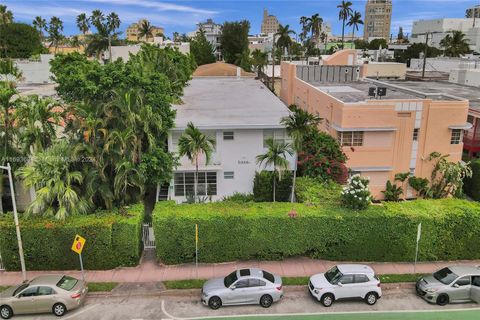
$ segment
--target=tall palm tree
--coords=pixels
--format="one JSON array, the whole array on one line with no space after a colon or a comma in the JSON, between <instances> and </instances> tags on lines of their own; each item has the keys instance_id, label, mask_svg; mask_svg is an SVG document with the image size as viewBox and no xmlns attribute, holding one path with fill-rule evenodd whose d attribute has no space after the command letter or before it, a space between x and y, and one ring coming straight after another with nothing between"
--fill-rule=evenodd
<instances>
[{"instance_id":1,"label":"tall palm tree","mask_svg":"<svg viewBox=\"0 0 480 320\"><path fill-rule=\"evenodd\" d=\"M199 158L202 154L205 155L206 163L207 165L209 163L213 152L215 147L215 140L201 132L198 128L196 128L192 122L187 123L187 127L182 135L179 139L178 143L179 153L180 156L186 156L191 162L195 164L194 191L194 201L197 202L198 184L198 176Z\"/></svg>"},{"instance_id":2,"label":"tall palm tree","mask_svg":"<svg viewBox=\"0 0 480 320\"><path fill-rule=\"evenodd\" d=\"M0 25L4 25L9 24L13 22L13 15L12 11L8 10L7 11L7 6L3 5L0 5ZM2 45L4 49L4 54L6 58L7 56L7 46L4 40ZM0 38L3 39L5 38L0 34Z\"/></svg>"},{"instance_id":3,"label":"tall palm tree","mask_svg":"<svg viewBox=\"0 0 480 320\"><path fill-rule=\"evenodd\" d=\"M452 57L459 57L470 52L469 41L465 37L467 36L461 31L453 31L452 35L448 34L445 38L440 41L440 46L444 48L445 55Z\"/></svg>"},{"instance_id":4,"label":"tall palm tree","mask_svg":"<svg viewBox=\"0 0 480 320\"><path fill-rule=\"evenodd\" d=\"M348 18L352 15L353 11L351 7L352 3L349 1L342 0L341 4L337 5L337 7L339 10L339 20L343 20L342 31L342 49L344 49L344 43L345 25Z\"/></svg>"},{"instance_id":5,"label":"tall palm tree","mask_svg":"<svg viewBox=\"0 0 480 320\"><path fill-rule=\"evenodd\" d=\"M321 121L321 118L306 111L300 108L295 105L291 105L289 108L291 111L290 115L282 119L281 122L286 128L288 134L293 140L292 146L296 152L295 157L296 155L292 190L291 199L292 203L294 200L294 196L297 168L298 154L302 149L305 137L310 131L315 129Z\"/></svg>"},{"instance_id":6,"label":"tall palm tree","mask_svg":"<svg viewBox=\"0 0 480 320\"><path fill-rule=\"evenodd\" d=\"M76 36L71 37L69 41L70 45L75 48L79 48L81 46L81 42L78 35L74 35Z\"/></svg>"},{"instance_id":7,"label":"tall palm tree","mask_svg":"<svg viewBox=\"0 0 480 320\"><path fill-rule=\"evenodd\" d=\"M107 17L107 25L108 35L109 55L109 61L112 62L112 49L111 42L112 36L116 35L115 34L116 28L117 30L120 26L121 22L119 17L115 12L111 12Z\"/></svg>"},{"instance_id":8,"label":"tall palm tree","mask_svg":"<svg viewBox=\"0 0 480 320\"><path fill-rule=\"evenodd\" d=\"M268 56L266 52L262 52L261 50L257 49L255 49L252 53L252 64L255 68L257 72L257 74L259 77L261 72L262 73L264 68L268 63Z\"/></svg>"},{"instance_id":9,"label":"tall palm tree","mask_svg":"<svg viewBox=\"0 0 480 320\"><path fill-rule=\"evenodd\" d=\"M267 152L256 157L257 164L262 165L263 163L265 167L273 165L273 202L277 201L276 200L276 182L277 170L279 173L279 179L281 179L281 174L283 170L288 170L289 165L289 161L286 159L287 155L293 155L293 151L289 143L275 141L273 138L270 138L265 141L268 149Z\"/></svg>"},{"instance_id":10,"label":"tall palm tree","mask_svg":"<svg viewBox=\"0 0 480 320\"><path fill-rule=\"evenodd\" d=\"M39 33L43 41L44 36L43 31L46 31L47 24L45 19L44 19L40 16L36 16L34 20L33 19L32 24Z\"/></svg>"},{"instance_id":11,"label":"tall palm tree","mask_svg":"<svg viewBox=\"0 0 480 320\"><path fill-rule=\"evenodd\" d=\"M308 20L307 21L307 27L309 32L311 32L311 37L316 45L318 45L320 36L322 30L323 20L318 13L306 19Z\"/></svg>"},{"instance_id":12,"label":"tall palm tree","mask_svg":"<svg viewBox=\"0 0 480 320\"><path fill-rule=\"evenodd\" d=\"M301 42L304 43L307 38L307 37L309 30L308 25L308 21L306 16L302 16L300 19L300 24L302 28L302 31L299 36Z\"/></svg>"},{"instance_id":13,"label":"tall palm tree","mask_svg":"<svg viewBox=\"0 0 480 320\"><path fill-rule=\"evenodd\" d=\"M76 19L76 24L79 29L82 33L84 36L89 30L90 26L90 22L88 18L85 13L82 13L78 15Z\"/></svg>"},{"instance_id":14,"label":"tall palm tree","mask_svg":"<svg viewBox=\"0 0 480 320\"><path fill-rule=\"evenodd\" d=\"M102 12L103 11L96 9L98 10L93 10L92 13L91 17L89 18L92 25L96 27L96 28L104 22L105 18Z\"/></svg>"},{"instance_id":15,"label":"tall palm tree","mask_svg":"<svg viewBox=\"0 0 480 320\"><path fill-rule=\"evenodd\" d=\"M57 17L53 16L55 17L52 17L49 23L48 30L48 35L49 33L48 39L50 42L50 47L53 46L55 47L54 53L56 54L59 45L60 45L64 38L63 33L63 21Z\"/></svg>"},{"instance_id":16,"label":"tall palm tree","mask_svg":"<svg viewBox=\"0 0 480 320\"><path fill-rule=\"evenodd\" d=\"M144 19L139 27L138 34L139 38L141 38L145 37L147 43L149 38L153 38L154 37L153 33L154 29L154 26L150 24L150 22Z\"/></svg>"},{"instance_id":17,"label":"tall palm tree","mask_svg":"<svg viewBox=\"0 0 480 320\"><path fill-rule=\"evenodd\" d=\"M347 24L347 26L353 27L352 28L352 43L354 42L354 38L355 30L358 31L359 29L359 25L363 25L364 23L362 19L361 20L362 16L361 13L357 11L354 11L352 15L351 15Z\"/></svg>"},{"instance_id":18,"label":"tall palm tree","mask_svg":"<svg viewBox=\"0 0 480 320\"><path fill-rule=\"evenodd\" d=\"M290 49L292 44L292 39L290 35L295 34L295 31L294 31L290 29L288 24L284 26L283 25L279 25L278 32L274 35L278 36L276 43L277 46L283 50L281 51L287 50L288 53Z\"/></svg>"}]
</instances>

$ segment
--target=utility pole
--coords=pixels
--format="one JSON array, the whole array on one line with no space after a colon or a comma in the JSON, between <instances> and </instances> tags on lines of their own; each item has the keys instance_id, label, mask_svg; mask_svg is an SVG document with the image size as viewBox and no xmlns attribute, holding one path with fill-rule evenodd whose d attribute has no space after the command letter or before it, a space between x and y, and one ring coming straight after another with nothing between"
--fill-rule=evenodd
<instances>
[{"instance_id":1,"label":"utility pole","mask_svg":"<svg viewBox=\"0 0 480 320\"><path fill-rule=\"evenodd\" d=\"M274 88L275 82L275 75L274 77L275 71L275 34L273 34L272 52L272 73L271 84L272 82L271 89L274 94L275 92L275 86Z\"/></svg>"}]
</instances>

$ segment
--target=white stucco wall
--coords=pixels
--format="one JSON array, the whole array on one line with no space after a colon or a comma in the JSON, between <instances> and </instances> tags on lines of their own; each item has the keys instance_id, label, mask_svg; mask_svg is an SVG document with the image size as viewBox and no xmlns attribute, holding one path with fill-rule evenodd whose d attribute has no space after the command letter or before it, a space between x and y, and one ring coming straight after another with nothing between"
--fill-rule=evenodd
<instances>
[{"instance_id":1,"label":"white stucco wall","mask_svg":"<svg viewBox=\"0 0 480 320\"><path fill-rule=\"evenodd\" d=\"M26 83L39 84L50 83L54 82L49 78L53 75L50 72L50 61L55 56L51 54L41 54L40 57L40 61L19 60L15 62L16 66L21 70L23 78L21 82Z\"/></svg>"}]
</instances>

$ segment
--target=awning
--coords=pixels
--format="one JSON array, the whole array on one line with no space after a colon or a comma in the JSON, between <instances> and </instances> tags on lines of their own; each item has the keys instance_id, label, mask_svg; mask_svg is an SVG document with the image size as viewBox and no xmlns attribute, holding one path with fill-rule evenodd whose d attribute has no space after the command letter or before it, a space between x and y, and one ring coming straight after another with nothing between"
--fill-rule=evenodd
<instances>
[{"instance_id":1,"label":"awning","mask_svg":"<svg viewBox=\"0 0 480 320\"><path fill-rule=\"evenodd\" d=\"M468 123L466 123L462 125L455 125L449 126L449 129L455 129L468 130L472 128L473 126L472 124L467 122Z\"/></svg>"}]
</instances>

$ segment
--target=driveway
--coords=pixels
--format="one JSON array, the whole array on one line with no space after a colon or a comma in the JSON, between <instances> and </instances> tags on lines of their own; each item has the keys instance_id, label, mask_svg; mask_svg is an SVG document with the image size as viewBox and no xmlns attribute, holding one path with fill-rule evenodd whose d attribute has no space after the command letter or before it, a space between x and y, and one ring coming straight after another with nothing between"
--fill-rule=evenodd
<instances>
[{"instance_id":1,"label":"driveway","mask_svg":"<svg viewBox=\"0 0 480 320\"><path fill-rule=\"evenodd\" d=\"M264 309L259 306L247 306L225 307L218 310L211 310L200 303L198 290L180 290L164 291L153 296L132 295L118 296L90 296L84 307L66 315L62 320L74 319L79 320L101 319L110 320L124 319L128 320L179 319L198 318L251 315L277 315L277 318L282 319L281 315L297 314L310 314L326 313L333 316L340 313L361 312L359 319L367 313L379 313L395 311L407 312L418 311L444 311L461 309L466 311L472 308L477 308L480 313L479 305L473 303L449 305L445 307L431 305L417 297L411 287L406 288L392 287L384 289L384 294L377 304L371 307L361 301L339 302L328 308L323 307L309 295L306 287L285 287L285 298L268 309ZM40 315L36 316L18 316L13 319L27 319L36 320L59 319L51 315ZM288 317L284 319L314 319L310 317ZM345 319L354 319L353 314L345 315Z\"/></svg>"}]
</instances>

